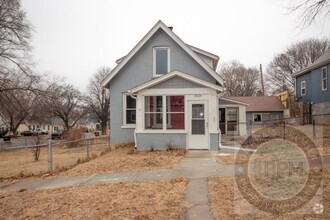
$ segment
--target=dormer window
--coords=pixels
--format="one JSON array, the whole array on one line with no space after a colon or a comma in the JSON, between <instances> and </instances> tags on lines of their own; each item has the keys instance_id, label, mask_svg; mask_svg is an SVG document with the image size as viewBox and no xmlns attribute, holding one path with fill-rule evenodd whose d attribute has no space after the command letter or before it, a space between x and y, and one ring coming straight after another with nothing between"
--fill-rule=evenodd
<instances>
[{"instance_id":1,"label":"dormer window","mask_svg":"<svg viewBox=\"0 0 330 220\"><path fill-rule=\"evenodd\" d=\"M169 72L170 70L170 48L168 47L156 47L154 48L153 49L153 76L160 76L165 74Z\"/></svg>"}]
</instances>

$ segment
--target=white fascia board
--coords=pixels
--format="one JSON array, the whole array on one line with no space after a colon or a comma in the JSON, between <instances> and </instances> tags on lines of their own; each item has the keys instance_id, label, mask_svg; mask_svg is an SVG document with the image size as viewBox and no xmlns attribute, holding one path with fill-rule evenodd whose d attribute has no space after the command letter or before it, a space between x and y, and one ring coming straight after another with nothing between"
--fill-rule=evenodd
<instances>
[{"instance_id":1,"label":"white fascia board","mask_svg":"<svg viewBox=\"0 0 330 220\"><path fill-rule=\"evenodd\" d=\"M211 58L215 60L219 60L219 56L216 55L201 49L188 44L188 45L191 49L197 53L199 53L203 55Z\"/></svg>"}]
</instances>

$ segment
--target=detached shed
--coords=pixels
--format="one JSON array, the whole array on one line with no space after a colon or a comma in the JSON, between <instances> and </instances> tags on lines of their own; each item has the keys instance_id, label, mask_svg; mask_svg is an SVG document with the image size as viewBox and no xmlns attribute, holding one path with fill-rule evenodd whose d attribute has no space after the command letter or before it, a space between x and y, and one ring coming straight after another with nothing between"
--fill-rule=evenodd
<instances>
[{"instance_id":1,"label":"detached shed","mask_svg":"<svg viewBox=\"0 0 330 220\"><path fill-rule=\"evenodd\" d=\"M248 123L252 120L252 123L274 123L280 121L284 118L284 112L285 108L284 106L278 97L274 96L258 96L254 97L248 96L250 97L227 97L227 98L235 101L242 102L247 104L246 109L246 120Z\"/></svg>"}]
</instances>

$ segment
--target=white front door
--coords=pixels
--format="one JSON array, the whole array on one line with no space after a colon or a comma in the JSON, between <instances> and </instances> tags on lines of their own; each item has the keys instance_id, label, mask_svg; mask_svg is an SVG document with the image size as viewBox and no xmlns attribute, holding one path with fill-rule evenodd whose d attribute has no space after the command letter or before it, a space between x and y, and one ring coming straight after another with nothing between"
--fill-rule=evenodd
<instances>
[{"instance_id":1,"label":"white front door","mask_svg":"<svg viewBox=\"0 0 330 220\"><path fill-rule=\"evenodd\" d=\"M208 122L207 118L208 106L208 102L206 101L189 101L189 119L188 148L191 149L209 149L208 138Z\"/></svg>"}]
</instances>

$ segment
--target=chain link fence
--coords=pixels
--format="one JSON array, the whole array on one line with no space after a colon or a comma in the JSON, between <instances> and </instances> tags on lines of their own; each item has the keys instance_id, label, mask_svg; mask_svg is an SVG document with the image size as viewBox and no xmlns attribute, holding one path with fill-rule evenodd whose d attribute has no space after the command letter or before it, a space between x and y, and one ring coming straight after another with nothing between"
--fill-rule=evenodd
<instances>
[{"instance_id":1,"label":"chain link fence","mask_svg":"<svg viewBox=\"0 0 330 220\"><path fill-rule=\"evenodd\" d=\"M91 138L72 141L56 141L48 140L39 145L17 146L8 142L0 146L0 180L12 178L19 178L46 175L59 172L64 171L73 167L80 163L85 162L100 156L109 151L109 137L105 136L103 137ZM14 142L13 138L11 142Z\"/></svg>"}]
</instances>

